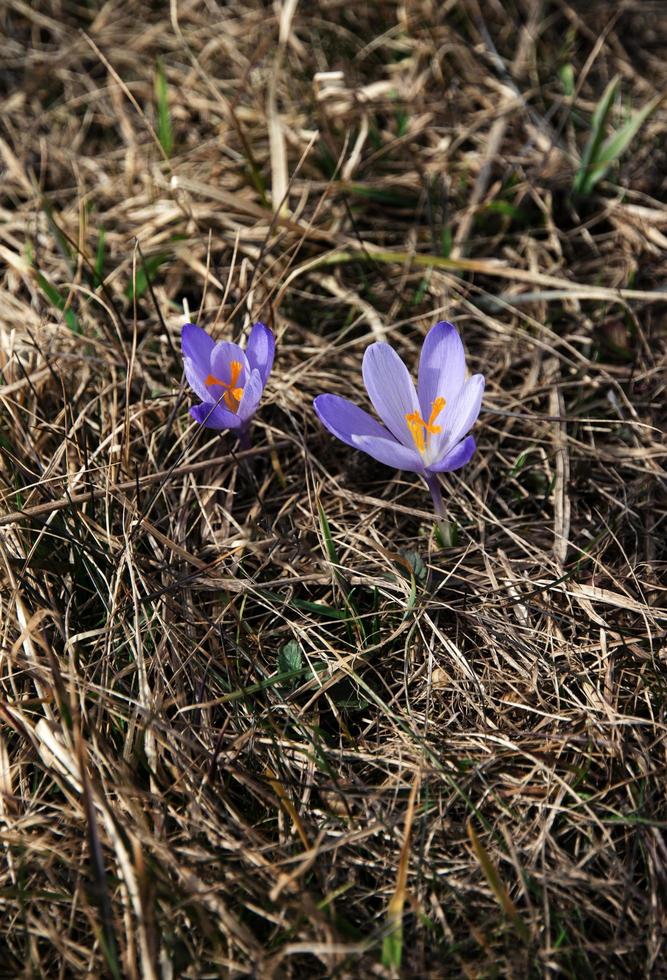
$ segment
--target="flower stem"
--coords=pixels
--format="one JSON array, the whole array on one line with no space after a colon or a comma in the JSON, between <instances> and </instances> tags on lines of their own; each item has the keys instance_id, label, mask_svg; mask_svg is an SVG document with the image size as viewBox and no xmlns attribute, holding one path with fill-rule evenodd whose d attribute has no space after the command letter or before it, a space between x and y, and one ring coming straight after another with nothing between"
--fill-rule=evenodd
<instances>
[{"instance_id":1,"label":"flower stem","mask_svg":"<svg viewBox=\"0 0 667 980\"><path fill-rule=\"evenodd\" d=\"M451 524L446 517L440 484L437 474L430 473L425 475L425 479L433 500L436 520L440 533L441 540L444 547L451 547L454 543L454 530Z\"/></svg>"},{"instance_id":2,"label":"flower stem","mask_svg":"<svg viewBox=\"0 0 667 980\"><path fill-rule=\"evenodd\" d=\"M240 447L243 451L251 448L251 441L249 435L249 426L242 426L238 431L238 438Z\"/></svg>"}]
</instances>

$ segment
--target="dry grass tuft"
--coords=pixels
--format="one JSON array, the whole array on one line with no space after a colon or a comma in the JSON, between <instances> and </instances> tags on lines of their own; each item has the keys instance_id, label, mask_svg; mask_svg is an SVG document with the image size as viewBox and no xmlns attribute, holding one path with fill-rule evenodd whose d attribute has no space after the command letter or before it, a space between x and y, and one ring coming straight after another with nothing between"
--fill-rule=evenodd
<instances>
[{"instance_id":1,"label":"dry grass tuft","mask_svg":"<svg viewBox=\"0 0 667 980\"><path fill-rule=\"evenodd\" d=\"M667 886L664 464L667 106L659 104L621 159L585 199L570 193L595 106L611 77L623 80L609 119L616 126L667 86L667 14L663 3L469 0L310 4L198 0L151 3L5 0L1 7L0 233L2 460L0 707L0 975L8 977L392 977L663 976ZM434 537L428 494L411 475L395 473L331 440L312 415L311 398L324 390L360 397L360 361L365 344L386 337L413 364L428 325L445 316L459 324L473 369L489 379L476 459L445 484L459 543L444 550ZM239 337L254 319L268 321L280 337L277 361L249 452L237 453L233 438L197 429L188 415L179 344L184 297L195 319L217 337Z\"/></svg>"}]
</instances>

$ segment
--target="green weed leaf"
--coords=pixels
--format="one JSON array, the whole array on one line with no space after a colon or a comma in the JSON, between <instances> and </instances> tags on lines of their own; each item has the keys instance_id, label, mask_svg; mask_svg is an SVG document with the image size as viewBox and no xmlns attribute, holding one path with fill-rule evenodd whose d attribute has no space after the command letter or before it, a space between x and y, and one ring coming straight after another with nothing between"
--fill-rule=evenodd
<instances>
[{"instance_id":1,"label":"green weed leaf","mask_svg":"<svg viewBox=\"0 0 667 980\"><path fill-rule=\"evenodd\" d=\"M278 657L278 669L280 673L286 673L299 670L303 667L303 658L299 644L295 641L290 641L282 647Z\"/></svg>"}]
</instances>

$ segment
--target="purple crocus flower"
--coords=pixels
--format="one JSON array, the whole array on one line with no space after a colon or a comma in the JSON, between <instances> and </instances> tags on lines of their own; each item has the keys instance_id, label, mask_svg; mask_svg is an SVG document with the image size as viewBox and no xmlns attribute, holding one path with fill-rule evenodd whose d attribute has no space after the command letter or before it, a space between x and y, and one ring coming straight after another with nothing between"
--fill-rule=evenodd
<instances>
[{"instance_id":1,"label":"purple crocus flower","mask_svg":"<svg viewBox=\"0 0 667 980\"><path fill-rule=\"evenodd\" d=\"M190 413L195 420L208 428L238 430L239 439L244 446L249 444L247 434L249 424L256 411L273 363L275 348L273 332L261 322L252 327L245 350L236 344L226 341L215 342L204 330L192 323L186 323L182 329L182 347L185 374L189 384L202 401L190 408Z\"/></svg>"},{"instance_id":2,"label":"purple crocus flower","mask_svg":"<svg viewBox=\"0 0 667 980\"><path fill-rule=\"evenodd\" d=\"M386 465L420 474L430 489L438 517L442 522L444 514L438 473L458 470L470 460L476 448L475 439L467 434L479 416L485 380L480 373L466 380L465 353L456 328L450 322L438 322L427 334L421 351L417 390L404 363L392 347L384 343L374 343L365 350L362 368L363 380L372 404L384 425L347 399L331 394L324 394L315 398L314 407L319 419L331 433L351 447L362 450Z\"/></svg>"}]
</instances>

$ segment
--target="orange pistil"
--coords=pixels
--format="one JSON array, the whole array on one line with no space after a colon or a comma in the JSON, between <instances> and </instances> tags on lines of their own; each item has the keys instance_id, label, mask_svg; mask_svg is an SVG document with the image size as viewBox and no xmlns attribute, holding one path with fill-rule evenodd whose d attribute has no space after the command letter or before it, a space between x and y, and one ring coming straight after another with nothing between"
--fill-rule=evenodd
<instances>
[{"instance_id":1,"label":"orange pistil","mask_svg":"<svg viewBox=\"0 0 667 980\"><path fill-rule=\"evenodd\" d=\"M435 420L444 408L446 404L446 400L441 397L437 397L432 403L431 412L428 421L425 421L418 412L409 413L405 415L406 421L416 447L421 455L425 452L428 445L430 435L442 432L442 427L435 424Z\"/></svg>"},{"instance_id":2,"label":"orange pistil","mask_svg":"<svg viewBox=\"0 0 667 980\"><path fill-rule=\"evenodd\" d=\"M206 378L204 383L208 386L217 385L225 389L223 399L225 406L231 411L235 413L237 412L243 393L243 388L236 385L242 369L241 363L237 361L232 361L230 365L230 382L225 382L210 374Z\"/></svg>"}]
</instances>

